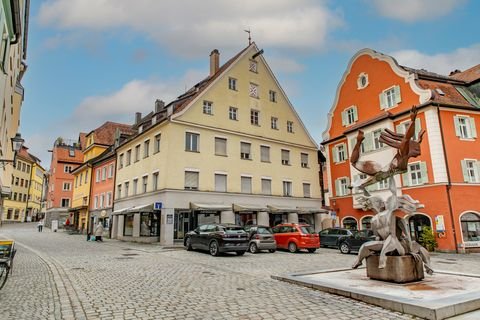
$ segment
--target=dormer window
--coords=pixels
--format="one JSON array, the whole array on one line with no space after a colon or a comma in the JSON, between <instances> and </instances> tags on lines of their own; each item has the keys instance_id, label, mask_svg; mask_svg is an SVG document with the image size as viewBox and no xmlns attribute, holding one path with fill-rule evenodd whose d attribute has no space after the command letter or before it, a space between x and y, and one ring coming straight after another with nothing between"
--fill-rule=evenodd
<instances>
[{"instance_id":1,"label":"dormer window","mask_svg":"<svg viewBox=\"0 0 480 320\"><path fill-rule=\"evenodd\" d=\"M357 89L362 89L368 86L369 82L368 81L368 74L362 72L362 73L359 74L357 81Z\"/></svg>"}]
</instances>

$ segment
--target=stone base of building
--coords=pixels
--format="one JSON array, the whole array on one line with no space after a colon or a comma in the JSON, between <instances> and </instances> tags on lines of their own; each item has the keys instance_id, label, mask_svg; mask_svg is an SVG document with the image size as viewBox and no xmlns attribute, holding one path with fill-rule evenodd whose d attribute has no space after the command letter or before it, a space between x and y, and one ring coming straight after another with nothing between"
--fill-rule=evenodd
<instances>
[{"instance_id":1,"label":"stone base of building","mask_svg":"<svg viewBox=\"0 0 480 320\"><path fill-rule=\"evenodd\" d=\"M416 261L411 255L401 256L387 256L387 260L385 268L382 269L378 268L379 260L379 255L373 255L368 257L367 258L367 276L371 279L391 282L400 283L405 283L419 281L424 278L423 263L422 261Z\"/></svg>"}]
</instances>

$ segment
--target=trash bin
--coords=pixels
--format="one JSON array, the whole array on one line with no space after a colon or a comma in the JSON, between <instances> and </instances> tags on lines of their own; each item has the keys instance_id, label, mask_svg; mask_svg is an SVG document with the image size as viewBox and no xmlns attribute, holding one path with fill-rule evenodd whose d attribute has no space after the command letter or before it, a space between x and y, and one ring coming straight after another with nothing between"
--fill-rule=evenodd
<instances>
[{"instance_id":1,"label":"trash bin","mask_svg":"<svg viewBox=\"0 0 480 320\"><path fill-rule=\"evenodd\" d=\"M51 223L51 229L53 232L57 232L58 228L58 220L52 220Z\"/></svg>"}]
</instances>

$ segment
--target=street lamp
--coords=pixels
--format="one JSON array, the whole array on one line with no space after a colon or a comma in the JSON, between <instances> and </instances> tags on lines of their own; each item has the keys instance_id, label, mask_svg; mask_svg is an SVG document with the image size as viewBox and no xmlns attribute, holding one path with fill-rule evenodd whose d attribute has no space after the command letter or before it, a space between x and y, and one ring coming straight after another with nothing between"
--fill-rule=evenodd
<instances>
[{"instance_id":1,"label":"street lamp","mask_svg":"<svg viewBox=\"0 0 480 320\"><path fill-rule=\"evenodd\" d=\"M11 138L12 145L12 149L14 152L14 156L13 160L5 159L0 159L0 167L3 167L9 163L13 163L14 168L15 166L16 154L19 152L22 147L25 140L22 138L20 133L16 133L15 137Z\"/></svg>"}]
</instances>

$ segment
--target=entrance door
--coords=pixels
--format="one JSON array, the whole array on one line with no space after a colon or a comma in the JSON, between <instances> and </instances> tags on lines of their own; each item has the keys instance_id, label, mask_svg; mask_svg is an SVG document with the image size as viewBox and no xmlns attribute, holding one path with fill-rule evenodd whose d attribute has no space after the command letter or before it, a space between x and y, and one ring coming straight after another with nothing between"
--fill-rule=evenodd
<instances>
[{"instance_id":1,"label":"entrance door","mask_svg":"<svg viewBox=\"0 0 480 320\"><path fill-rule=\"evenodd\" d=\"M174 214L174 240L183 240L186 233L191 230L191 221L190 221L192 216L191 211L183 210L176 210Z\"/></svg>"},{"instance_id":2,"label":"entrance door","mask_svg":"<svg viewBox=\"0 0 480 320\"><path fill-rule=\"evenodd\" d=\"M415 216L410 217L409 221L410 231L412 239L418 242L424 227L431 227L431 223L429 218L427 216L419 214L413 215Z\"/></svg>"}]
</instances>

